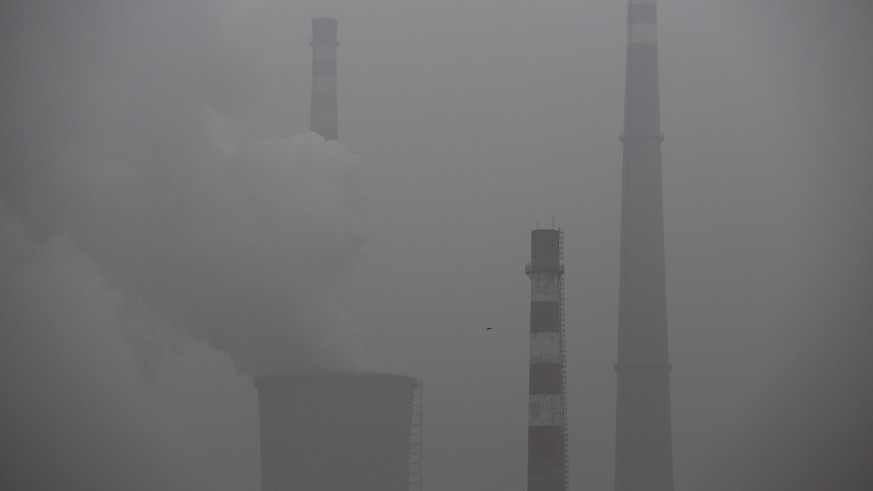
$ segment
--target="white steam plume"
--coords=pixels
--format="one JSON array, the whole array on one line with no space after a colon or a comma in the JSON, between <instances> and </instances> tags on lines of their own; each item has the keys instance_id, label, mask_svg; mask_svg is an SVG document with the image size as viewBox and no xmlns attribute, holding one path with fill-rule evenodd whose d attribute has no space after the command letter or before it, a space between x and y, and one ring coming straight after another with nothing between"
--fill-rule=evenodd
<instances>
[{"instance_id":1,"label":"white steam plume","mask_svg":"<svg viewBox=\"0 0 873 491\"><path fill-rule=\"evenodd\" d=\"M0 199L40 239L67 235L76 248L92 260L111 286L122 291L124 302L187 335L204 341L232 355L241 373L257 374L272 370L349 368L355 343L341 301L343 278L352 271L365 234L362 223L363 195L356 158L337 142L327 142L313 133L284 139L274 135L293 134L276 121L308 119L282 103L295 93L306 99L309 86L289 85L286 30L243 20L266 15L261 1L241 6L229 1L125 2L75 8L52 1L51 16L42 16L43 9L18 1L16 16L33 20L29 29L16 29L16 48L30 51L28 57L8 58L15 78L9 83L24 95L6 98L15 117L2 119L7 144L1 152L11 165L0 168ZM294 37L307 50L308 23ZM131 338L143 344L153 333L138 331ZM13 63L20 58L30 60L23 67Z\"/></svg>"},{"instance_id":2,"label":"white steam plume","mask_svg":"<svg viewBox=\"0 0 873 491\"><path fill-rule=\"evenodd\" d=\"M231 355L242 372L255 375L277 370L347 368L353 357L355 334L341 304L341 287L345 276L352 270L365 236L362 220L363 196L356 158L339 144L309 133L294 137L255 140L232 146L221 140L223 132L214 130L217 116L206 111L211 129L181 146L180 151L164 153L165 162L113 162L111 171L100 165L84 165L79 170L77 195L88 196L87 213L73 221L72 237L96 262L130 301L144 302L177 328Z\"/></svg>"}]
</instances>

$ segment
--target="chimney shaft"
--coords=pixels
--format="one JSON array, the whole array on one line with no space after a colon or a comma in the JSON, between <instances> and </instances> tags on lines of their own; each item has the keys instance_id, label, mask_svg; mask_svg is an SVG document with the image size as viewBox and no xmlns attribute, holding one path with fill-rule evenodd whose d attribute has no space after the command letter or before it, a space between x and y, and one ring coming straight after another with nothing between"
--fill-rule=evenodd
<instances>
[{"instance_id":1,"label":"chimney shaft","mask_svg":"<svg viewBox=\"0 0 873 491\"><path fill-rule=\"evenodd\" d=\"M330 18L315 18L312 22L313 35L311 43L313 50L313 56L310 130L320 134L327 140L336 140L338 136L337 68L337 50L338 44L337 35L338 23L336 19Z\"/></svg>"},{"instance_id":2,"label":"chimney shaft","mask_svg":"<svg viewBox=\"0 0 873 491\"><path fill-rule=\"evenodd\" d=\"M663 139L660 128L656 14L656 0L629 0L627 15L628 32L623 148L618 354L616 369L618 378L615 459L615 491L673 491L673 475L669 372L671 368L668 357L661 167L661 143Z\"/></svg>"},{"instance_id":3,"label":"chimney shaft","mask_svg":"<svg viewBox=\"0 0 873 491\"><path fill-rule=\"evenodd\" d=\"M562 230L533 230L531 236L532 261L525 270L531 281L530 327L529 408L528 445L528 491L563 491L567 489L566 418L564 341L563 330L563 268L561 253Z\"/></svg>"}]
</instances>

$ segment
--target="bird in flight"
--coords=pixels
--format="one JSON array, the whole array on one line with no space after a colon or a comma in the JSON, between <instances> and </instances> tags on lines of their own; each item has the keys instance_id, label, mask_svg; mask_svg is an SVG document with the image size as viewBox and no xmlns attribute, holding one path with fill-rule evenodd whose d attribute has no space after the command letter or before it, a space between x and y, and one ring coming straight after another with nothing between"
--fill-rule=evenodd
<instances>
[{"instance_id":1,"label":"bird in flight","mask_svg":"<svg viewBox=\"0 0 873 491\"><path fill-rule=\"evenodd\" d=\"M487 327L486 330L491 330L494 328L490 327Z\"/></svg>"}]
</instances>

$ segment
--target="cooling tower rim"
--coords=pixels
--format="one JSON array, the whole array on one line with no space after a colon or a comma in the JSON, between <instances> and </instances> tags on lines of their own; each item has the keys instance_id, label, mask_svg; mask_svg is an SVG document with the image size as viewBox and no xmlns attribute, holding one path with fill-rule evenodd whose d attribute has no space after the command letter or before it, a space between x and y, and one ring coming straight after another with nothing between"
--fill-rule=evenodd
<instances>
[{"instance_id":1,"label":"cooling tower rim","mask_svg":"<svg viewBox=\"0 0 873 491\"><path fill-rule=\"evenodd\" d=\"M418 386L418 381L414 378L408 376L393 374L374 372L285 372L265 375L255 378L254 385L258 387L265 385L277 383L284 383L307 380L366 380L380 382L400 383L409 385L414 388Z\"/></svg>"}]
</instances>

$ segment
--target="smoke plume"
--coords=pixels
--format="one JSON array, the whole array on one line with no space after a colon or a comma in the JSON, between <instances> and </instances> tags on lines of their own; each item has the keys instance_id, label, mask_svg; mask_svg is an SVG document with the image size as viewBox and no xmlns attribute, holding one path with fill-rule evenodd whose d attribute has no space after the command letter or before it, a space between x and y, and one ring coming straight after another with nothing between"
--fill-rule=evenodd
<instances>
[{"instance_id":1,"label":"smoke plume","mask_svg":"<svg viewBox=\"0 0 873 491\"><path fill-rule=\"evenodd\" d=\"M226 155L219 148L232 149L215 128L189 137L155 161L111 163L112 171L101 165L83 165L70 180L80 187L74 194L87 198L68 223L73 240L92 257L130 302L142 302L179 329L231 355L242 372L254 375L277 370L335 368L349 362L351 331L340 302L343 277L351 271L364 236L361 218L362 193L354 156L338 144L311 133L291 138L272 138L244 142ZM216 121L204 121L204 128L215 127ZM105 183L107 173L115 176Z\"/></svg>"},{"instance_id":2,"label":"smoke plume","mask_svg":"<svg viewBox=\"0 0 873 491\"><path fill-rule=\"evenodd\" d=\"M82 9L53 8L51 16L25 5L9 7L16 18L28 20L29 33L10 25L12 47L30 55L27 66L7 55L14 77L6 83L23 97L10 97L13 112L28 117L3 119L8 167L3 169L2 201L40 240L63 236L94 264L109 286L121 293L123 310L153 319L145 330L135 322L124 322L126 339L133 341L146 360L179 334L204 341L231 355L241 373L255 375L274 370L346 368L353 362L354 332L342 306L342 281L352 270L364 239L362 186L356 157L339 144L310 133L289 138L276 135L275 120L251 121L249 110L282 91L286 97L291 91L278 48L268 44L260 27L223 21L248 15L246 8L208 1L150 6L127 2ZM285 119L308 120L305 114L284 114ZM169 332L156 332L154 324L169 326ZM298 42L305 45L308 33L300 33Z\"/></svg>"}]
</instances>

